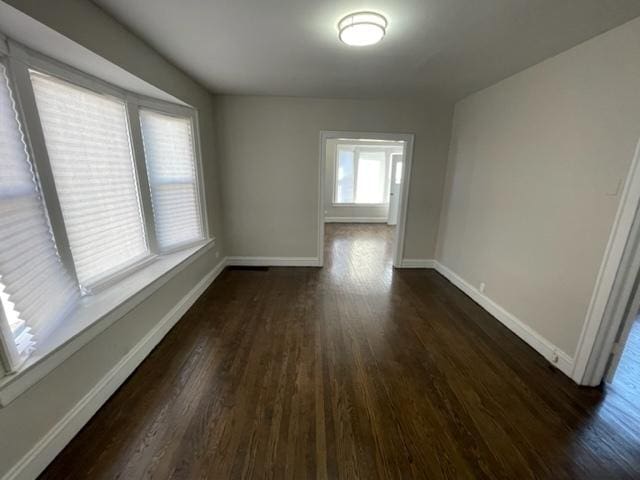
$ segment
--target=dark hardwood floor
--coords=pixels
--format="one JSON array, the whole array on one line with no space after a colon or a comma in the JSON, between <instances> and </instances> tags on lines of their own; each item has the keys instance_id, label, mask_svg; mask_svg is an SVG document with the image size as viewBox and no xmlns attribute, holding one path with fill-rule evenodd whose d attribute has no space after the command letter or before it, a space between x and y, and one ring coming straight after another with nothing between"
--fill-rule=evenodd
<instances>
[{"instance_id":1,"label":"dark hardwood floor","mask_svg":"<svg viewBox=\"0 0 640 480\"><path fill-rule=\"evenodd\" d=\"M63 479L211 478L340 479L408 478L603 479L640 478L640 404L613 392L578 387L440 275L432 270L392 270L390 260L390 228L372 225L327 225L325 268L271 268L264 271L226 270L120 389L46 470L42 478Z\"/></svg>"},{"instance_id":2,"label":"dark hardwood floor","mask_svg":"<svg viewBox=\"0 0 640 480\"><path fill-rule=\"evenodd\" d=\"M638 400L640 397L640 319L637 317L630 330L622 355L610 388L619 394L626 397L640 407Z\"/></svg>"}]
</instances>

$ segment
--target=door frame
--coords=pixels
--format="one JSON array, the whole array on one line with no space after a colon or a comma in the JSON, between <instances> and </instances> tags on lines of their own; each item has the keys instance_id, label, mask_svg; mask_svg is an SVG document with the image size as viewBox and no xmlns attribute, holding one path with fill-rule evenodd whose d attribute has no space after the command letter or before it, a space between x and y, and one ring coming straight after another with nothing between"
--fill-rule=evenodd
<instances>
[{"instance_id":1,"label":"door frame","mask_svg":"<svg viewBox=\"0 0 640 480\"><path fill-rule=\"evenodd\" d=\"M387 225L397 225L398 221L399 209L399 201L397 193L393 195L394 199L394 203L396 212L395 217L395 224L390 224L389 221L393 213L392 202L391 196L393 188L395 185L395 178L399 162L404 162L404 152L402 153L392 153L389 155L390 169L389 196L389 205L387 217ZM400 157L399 160L393 157ZM402 182L401 180L400 186L402 186ZM404 170L401 174L404 175Z\"/></svg>"},{"instance_id":2,"label":"door frame","mask_svg":"<svg viewBox=\"0 0 640 480\"><path fill-rule=\"evenodd\" d=\"M577 346L571 378L579 385L596 386L601 383L606 374L612 352L619 332L622 327L635 292L635 284L640 275L640 257L635 254L640 243L640 142L638 142L632 162L625 181L617 211L597 278L594 290L587 312L586 320Z\"/></svg>"},{"instance_id":3,"label":"door frame","mask_svg":"<svg viewBox=\"0 0 640 480\"><path fill-rule=\"evenodd\" d=\"M376 140L395 141L404 141L404 153L403 178L400 186L399 213L393 243L393 267L401 267L404 253L407 209L410 187L410 183L415 134L399 133L365 132L321 130L319 137L319 171L318 218L317 257L319 266L324 266L324 226L326 158L326 141L332 139Z\"/></svg>"}]
</instances>

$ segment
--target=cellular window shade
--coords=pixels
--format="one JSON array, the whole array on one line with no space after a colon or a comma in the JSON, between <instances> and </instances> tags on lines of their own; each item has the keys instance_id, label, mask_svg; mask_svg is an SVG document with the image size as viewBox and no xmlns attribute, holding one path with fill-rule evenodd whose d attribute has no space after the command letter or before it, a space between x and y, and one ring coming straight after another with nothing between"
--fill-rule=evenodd
<instances>
[{"instance_id":1,"label":"cellular window shade","mask_svg":"<svg viewBox=\"0 0 640 480\"><path fill-rule=\"evenodd\" d=\"M191 119L171 116L148 110L140 110L140 117L156 232L156 239L161 250L166 250L181 244L186 244L203 238L202 220L199 205L192 126Z\"/></svg>"},{"instance_id":2,"label":"cellular window shade","mask_svg":"<svg viewBox=\"0 0 640 480\"><path fill-rule=\"evenodd\" d=\"M36 339L43 336L71 311L79 298L79 291L74 281L64 268L58 254L40 191L25 146L7 80L5 67L0 63L0 296L3 340L6 345L12 345L5 336L11 336L16 349L9 348L9 367L13 369L36 348Z\"/></svg>"},{"instance_id":3,"label":"cellular window shade","mask_svg":"<svg viewBox=\"0 0 640 480\"><path fill-rule=\"evenodd\" d=\"M37 72L31 71L31 78L51 166L78 279L83 287L89 288L96 283L148 256L148 251L130 142L125 105L122 101L92 92L61 80Z\"/></svg>"}]
</instances>

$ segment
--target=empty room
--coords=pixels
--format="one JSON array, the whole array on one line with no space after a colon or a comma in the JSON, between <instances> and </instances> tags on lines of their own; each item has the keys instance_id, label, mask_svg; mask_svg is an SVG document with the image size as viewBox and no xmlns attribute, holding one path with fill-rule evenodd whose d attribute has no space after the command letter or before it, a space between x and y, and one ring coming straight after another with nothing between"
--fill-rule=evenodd
<instances>
[{"instance_id":1,"label":"empty room","mask_svg":"<svg viewBox=\"0 0 640 480\"><path fill-rule=\"evenodd\" d=\"M368 1L255 0L0 0L0 480L59 479L639 479L640 471L640 0L376 0Z\"/></svg>"}]
</instances>

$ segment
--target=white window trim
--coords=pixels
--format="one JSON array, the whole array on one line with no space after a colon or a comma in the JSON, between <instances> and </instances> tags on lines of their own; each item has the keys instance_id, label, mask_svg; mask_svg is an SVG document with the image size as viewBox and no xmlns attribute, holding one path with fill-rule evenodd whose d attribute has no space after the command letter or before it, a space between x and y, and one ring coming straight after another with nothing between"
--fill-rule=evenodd
<instances>
[{"instance_id":1,"label":"white window trim","mask_svg":"<svg viewBox=\"0 0 640 480\"><path fill-rule=\"evenodd\" d=\"M103 95L111 96L125 102L130 139L149 255L136 261L91 285L91 295L85 295L76 311L61 326L56 327L50 339L43 339L37 351L13 373L7 375L0 366L0 406L4 406L43 377L97 335L140 303L215 244L209 229L199 133L198 113L196 109L132 93L49 58L5 37L0 32L0 57L5 60L10 81L30 158L35 165L36 175L41 188L59 253L65 266L78 284L77 277L51 170L45 142L28 70L33 69ZM193 130L195 164L199 206L202 220L203 239L179 245L168 251L159 252L155 240L155 230L138 113L140 108L147 108L166 114L190 118ZM0 341L0 358L8 352Z\"/></svg>"},{"instance_id":2,"label":"white window trim","mask_svg":"<svg viewBox=\"0 0 640 480\"><path fill-rule=\"evenodd\" d=\"M376 203L336 202L337 191L338 159L338 153L341 148L346 149L350 148L354 153L354 197L356 188L359 160L359 152L365 151L376 152L383 150L385 154L385 179L387 179L390 172L390 156L389 147L383 147L379 148L367 145L356 145L341 143L337 143L335 147L332 189L332 207L348 207L379 208L388 206L389 202ZM390 188L389 182L385 181L383 196L388 199Z\"/></svg>"},{"instance_id":3,"label":"white window trim","mask_svg":"<svg viewBox=\"0 0 640 480\"><path fill-rule=\"evenodd\" d=\"M147 99L139 99L137 102L137 108L135 114L137 129L136 135L140 134L140 140L139 145L143 147L139 113L140 109L144 109L179 118L189 118L192 129L193 146L195 158L196 180L198 195L198 206L202 222L203 236L206 240L210 235L207 215L204 182L204 174L202 169L200 136L199 127L199 118L197 110L188 108L174 104L169 104L166 102ZM183 248L187 248L191 245L201 241L197 240L194 242L187 242L162 251L163 255ZM146 188L149 192L149 203L150 201L150 190L147 182ZM152 233L155 242L155 228ZM144 150L141 154L144 163Z\"/></svg>"}]
</instances>

